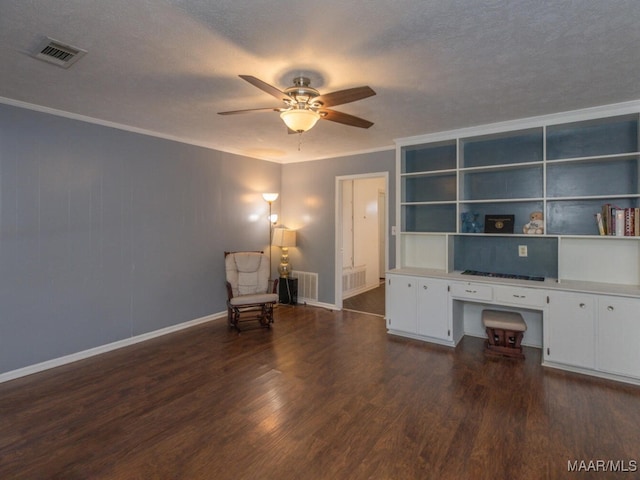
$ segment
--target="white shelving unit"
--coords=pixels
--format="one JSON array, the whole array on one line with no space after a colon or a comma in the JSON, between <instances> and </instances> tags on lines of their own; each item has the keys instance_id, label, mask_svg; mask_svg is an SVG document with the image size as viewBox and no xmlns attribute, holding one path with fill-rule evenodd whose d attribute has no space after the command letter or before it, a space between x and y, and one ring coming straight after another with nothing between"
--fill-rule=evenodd
<instances>
[{"instance_id":1,"label":"white shelving unit","mask_svg":"<svg viewBox=\"0 0 640 480\"><path fill-rule=\"evenodd\" d=\"M576 281L618 284L625 287L640 287L640 237L599 236L594 216L606 202L625 208L640 207L640 149L639 145L640 101L397 140L398 217L401 222L396 256L399 268L426 268L448 273L469 268L464 264L494 248L500 249L501 258L496 267L495 259L478 259L476 266L491 262L491 268L515 269L514 274L541 274L534 269L542 268L545 277L557 278L559 282ZM515 216L514 234L502 235L463 232L460 217L463 212L475 213L481 224L486 214L511 214ZM541 235L520 235L532 211L543 211L545 218L545 233ZM529 244L529 263L518 257L517 245ZM553 249L552 260L535 257L547 257Z\"/></svg>"},{"instance_id":2,"label":"white shelving unit","mask_svg":"<svg viewBox=\"0 0 640 480\"><path fill-rule=\"evenodd\" d=\"M542 365L640 385L640 322L636 313L640 308L640 236L600 236L594 215L602 210L602 204L613 204L622 209L640 207L640 102L631 103L397 140L398 216L401 224L397 243L397 268L387 274L386 322L389 333L454 347L464 335L484 336L480 313L487 307L521 312L528 326L525 336L527 346L543 348ZM514 233L485 234L483 228L462 228L461 216L468 212L483 224L485 215L514 215ZM544 212L544 235L528 235L521 232L533 211ZM507 274L510 277L460 275L465 269ZM528 257L519 257L520 247L527 247Z\"/></svg>"}]
</instances>

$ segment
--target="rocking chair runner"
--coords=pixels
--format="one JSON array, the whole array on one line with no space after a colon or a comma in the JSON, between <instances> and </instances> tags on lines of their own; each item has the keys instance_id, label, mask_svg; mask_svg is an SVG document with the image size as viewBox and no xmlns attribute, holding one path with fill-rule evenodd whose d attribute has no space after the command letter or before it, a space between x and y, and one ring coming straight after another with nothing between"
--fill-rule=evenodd
<instances>
[{"instance_id":1,"label":"rocking chair runner","mask_svg":"<svg viewBox=\"0 0 640 480\"><path fill-rule=\"evenodd\" d=\"M268 329L273 322L273 308L278 299L276 291L278 279L274 280L273 292L269 293L268 288L270 273L270 266L268 257L261 252L225 252L225 261L227 296L228 318L229 327L240 330L239 325L242 316L244 320L259 320L260 325Z\"/></svg>"}]
</instances>

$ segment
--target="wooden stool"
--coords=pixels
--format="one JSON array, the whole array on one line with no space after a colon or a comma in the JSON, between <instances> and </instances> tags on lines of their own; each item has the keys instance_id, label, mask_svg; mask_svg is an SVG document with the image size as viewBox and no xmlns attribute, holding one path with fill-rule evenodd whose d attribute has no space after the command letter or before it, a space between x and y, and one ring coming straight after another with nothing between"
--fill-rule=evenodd
<instances>
[{"instance_id":1,"label":"wooden stool","mask_svg":"<svg viewBox=\"0 0 640 480\"><path fill-rule=\"evenodd\" d=\"M524 358L521 344L524 332L527 328L526 324L520 314L515 312L492 310L483 310L482 315L482 321L485 328L488 338L485 344L485 353L490 354L496 354L509 357Z\"/></svg>"}]
</instances>

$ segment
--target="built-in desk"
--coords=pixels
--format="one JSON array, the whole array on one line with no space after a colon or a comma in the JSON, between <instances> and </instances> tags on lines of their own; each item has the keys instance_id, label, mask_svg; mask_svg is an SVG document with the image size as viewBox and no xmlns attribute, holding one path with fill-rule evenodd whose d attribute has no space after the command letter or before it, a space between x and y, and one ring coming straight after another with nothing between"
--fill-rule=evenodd
<instances>
[{"instance_id":1,"label":"built-in desk","mask_svg":"<svg viewBox=\"0 0 640 480\"><path fill-rule=\"evenodd\" d=\"M389 333L454 347L464 335L486 336L480 320L481 311L485 308L515 310L522 314L528 327L523 344L543 349L543 365L636 384L640 383L640 288L587 282L558 282L553 279L534 281L488 277L477 277L426 269L409 268L392 270L386 274L386 320Z\"/></svg>"},{"instance_id":2,"label":"built-in desk","mask_svg":"<svg viewBox=\"0 0 640 480\"><path fill-rule=\"evenodd\" d=\"M462 325L464 335L476 336L486 338L485 330L481 320L482 310L489 308L495 310L503 310L516 311L522 315L527 326L522 345L539 348L543 348L543 318L547 310L546 295L545 290L520 286L471 282L462 282L452 281L450 285L449 294L451 305L452 325Z\"/></svg>"}]
</instances>

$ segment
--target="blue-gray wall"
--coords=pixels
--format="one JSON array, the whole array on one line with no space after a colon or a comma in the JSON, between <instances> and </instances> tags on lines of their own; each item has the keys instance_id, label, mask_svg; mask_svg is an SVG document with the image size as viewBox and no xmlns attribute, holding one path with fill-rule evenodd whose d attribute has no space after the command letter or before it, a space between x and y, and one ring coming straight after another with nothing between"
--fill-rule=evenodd
<instances>
[{"instance_id":1,"label":"blue-gray wall","mask_svg":"<svg viewBox=\"0 0 640 480\"><path fill-rule=\"evenodd\" d=\"M263 191L280 191L281 165L243 157L10 106L0 104L0 373L9 371L224 311L225 303L223 251L268 248L267 204L260 198Z\"/></svg>"},{"instance_id":2,"label":"blue-gray wall","mask_svg":"<svg viewBox=\"0 0 640 480\"><path fill-rule=\"evenodd\" d=\"M283 199L282 207L284 224L297 229L297 248L289 249L289 254L294 270L318 273L319 302L335 304L335 243L336 177L377 172L388 172L389 176L388 206L389 222L389 229L396 224L395 215L395 150L385 151L283 165L282 184ZM389 234L389 268L395 268L395 237Z\"/></svg>"},{"instance_id":3,"label":"blue-gray wall","mask_svg":"<svg viewBox=\"0 0 640 480\"><path fill-rule=\"evenodd\" d=\"M0 105L0 374L225 311L223 251L268 249L267 205L260 195L267 191L281 192L273 207L283 223L298 229L298 246L290 252L295 269L319 273L319 302L334 304L335 181L337 176L389 171L389 225L395 225L394 150L286 165L248 158L8 105ZM395 237L390 237L389 250L390 267L394 267Z\"/></svg>"}]
</instances>

